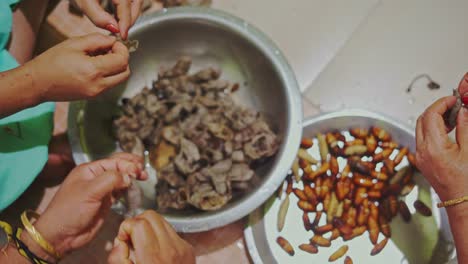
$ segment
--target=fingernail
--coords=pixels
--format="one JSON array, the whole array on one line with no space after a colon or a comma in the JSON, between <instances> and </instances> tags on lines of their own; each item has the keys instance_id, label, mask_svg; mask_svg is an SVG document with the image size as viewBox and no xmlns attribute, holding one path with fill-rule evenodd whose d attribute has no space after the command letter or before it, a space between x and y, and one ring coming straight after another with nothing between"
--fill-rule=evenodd
<instances>
[{"instance_id":1,"label":"fingernail","mask_svg":"<svg viewBox=\"0 0 468 264\"><path fill-rule=\"evenodd\" d=\"M114 248L118 247L121 243L121 241L117 238L115 238L113 244Z\"/></svg>"},{"instance_id":2,"label":"fingernail","mask_svg":"<svg viewBox=\"0 0 468 264\"><path fill-rule=\"evenodd\" d=\"M124 181L125 185L128 185L126 186L130 185L131 181L131 179L129 175L127 174L126 174L122 177L124 177Z\"/></svg>"},{"instance_id":3,"label":"fingernail","mask_svg":"<svg viewBox=\"0 0 468 264\"><path fill-rule=\"evenodd\" d=\"M106 24L106 29L111 32L115 34L120 32L118 28L117 26L116 28L116 26L112 24L108 24L107 26Z\"/></svg>"},{"instance_id":4,"label":"fingernail","mask_svg":"<svg viewBox=\"0 0 468 264\"><path fill-rule=\"evenodd\" d=\"M462 100L463 104L468 105L468 92L462 95ZM468 80L467 81L468 83Z\"/></svg>"}]
</instances>

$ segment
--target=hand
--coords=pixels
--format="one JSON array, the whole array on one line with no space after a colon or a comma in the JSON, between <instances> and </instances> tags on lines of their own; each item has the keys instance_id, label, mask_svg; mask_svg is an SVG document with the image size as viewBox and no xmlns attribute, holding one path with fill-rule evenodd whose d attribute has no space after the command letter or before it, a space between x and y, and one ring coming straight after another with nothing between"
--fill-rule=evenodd
<instances>
[{"instance_id":1,"label":"hand","mask_svg":"<svg viewBox=\"0 0 468 264\"><path fill-rule=\"evenodd\" d=\"M417 151L416 156L417 166L433 187L438 194L442 201L448 200L460 197L468 194L468 179L467 175L468 167L468 111L464 106L459 113L457 121L456 132L456 143L452 142L448 136L449 130L445 125L443 118L443 114L456 103L455 96L451 96L440 99L428 108L418 119L416 131ZM466 81L464 79L459 86L463 86Z\"/></svg>"},{"instance_id":2,"label":"hand","mask_svg":"<svg viewBox=\"0 0 468 264\"><path fill-rule=\"evenodd\" d=\"M147 179L147 174L143 171L142 158L131 154L122 153L113 156L109 158L90 163L84 164L77 167L69 174L45 211L34 225L39 231L55 248L61 255L85 245L92 240L102 225L107 214L114 199L113 194L123 190L129 187L131 183L131 178L135 178L139 180L143 180Z\"/></svg>"},{"instance_id":3,"label":"hand","mask_svg":"<svg viewBox=\"0 0 468 264\"><path fill-rule=\"evenodd\" d=\"M124 81L129 77L130 73L128 62L129 57L128 50L122 43L116 41L115 37L95 33L90 35L67 40L43 53L25 65L30 69L34 85L40 90L39 96L41 101L68 101L80 99L86 99L94 97L106 90ZM103 55L93 55L98 53Z\"/></svg>"},{"instance_id":4,"label":"hand","mask_svg":"<svg viewBox=\"0 0 468 264\"><path fill-rule=\"evenodd\" d=\"M99 0L75 0L76 5L86 14L95 25L101 28L106 29L114 33L120 33L123 39L127 39L128 33L129 28L134 24L140 14L143 0L112 0L112 1L116 8L118 23L114 17L110 14L105 11L100 5Z\"/></svg>"},{"instance_id":5,"label":"hand","mask_svg":"<svg viewBox=\"0 0 468 264\"><path fill-rule=\"evenodd\" d=\"M159 215L153 211L149 210L134 218L125 220L120 227L118 235L114 242L114 247L109 256L108 263L115 264L152 263L178 263L191 264L195 263L195 257L193 247L178 236L172 227ZM131 250L135 257L135 262L130 260Z\"/></svg>"}]
</instances>

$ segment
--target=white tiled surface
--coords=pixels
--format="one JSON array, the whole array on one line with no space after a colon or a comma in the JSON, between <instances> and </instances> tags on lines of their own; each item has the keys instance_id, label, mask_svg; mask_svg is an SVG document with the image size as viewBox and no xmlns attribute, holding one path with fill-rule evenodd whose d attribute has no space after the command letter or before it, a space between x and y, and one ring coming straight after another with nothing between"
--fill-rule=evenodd
<instances>
[{"instance_id":1,"label":"white tiled surface","mask_svg":"<svg viewBox=\"0 0 468 264\"><path fill-rule=\"evenodd\" d=\"M333 0L214 0L213 8L221 9L242 18L261 29L276 43L285 54L296 74L302 91L311 83L345 43L355 30L380 0L355 0L351 1Z\"/></svg>"},{"instance_id":2,"label":"white tiled surface","mask_svg":"<svg viewBox=\"0 0 468 264\"><path fill-rule=\"evenodd\" d=\"M307 91L306 96L315 104L320 104L323 111L332 110L344 107L363 107L383 112L409 124L414 125L413 121L434 99L450 94L468 69L468 35L465 28L468 23L468 1L464 0L441 1L435 0L383 0L374 10L365 23L363 23L337 55ZM441 90L431 92L425 88L425 81L416 82L414 93L414 104L409 103L410 97L404 92L411 80L420 73L427 73L443 86Z\"/></svg>"}]
</instances>

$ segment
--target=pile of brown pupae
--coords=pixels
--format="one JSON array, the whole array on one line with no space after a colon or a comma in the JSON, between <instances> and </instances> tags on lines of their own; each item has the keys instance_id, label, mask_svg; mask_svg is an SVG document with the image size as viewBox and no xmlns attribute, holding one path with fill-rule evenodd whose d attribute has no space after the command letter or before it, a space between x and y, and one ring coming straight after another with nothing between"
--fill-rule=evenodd
<instances>
[{"instance_id":1,"label":"pile of brown pupae","mask_svg":"<svg viewBox=\"0 0 468 264\"><path fill-rule=\"evenodd\" d=\"M122 114L114 121L115 135L121 147L124 151L142 155L145 150L150 150L152 163L158 172L158 181L156 189L158 207L160 211L171 209L179 210L193 208L208 211L220 209L234 197L244 194L260 181L255 172L255 167L264 163L277 153L280 145L279 138L259 112L255 110L241 106L234 101L233 94L239 89L239 85L220 79L221 70L209 67L189 75L192 60L188 57L181 57L173 67L161 69L158 74L158 80L154 81L151 89L146 88L131 98L122 99Z\"/></svg>"},{"instance_id":2,"label":"pile of brown pupae","mask_svg":"<svg viewBox=\"0 0 468 264\"><path fill-rule=\"evenodd\" d=\"M405 222L411 221L411 215L404 198L416 187L413 177L416 170L414 154L410 153L408 148L393 141L389 133L377 126L370 129L355 128L345 132L332 132L325 134L317 134L316 139L320 153L320 159L315 158L307 151L315 144L313 139L303 138L296 159L284 184L278 190L278 198L282 200L278 214L278 231L281 232L284 226L289 204L289 193L294 193L299 200L297 205L303 212L302 220L306 231L312 231L313 235L308 243L299 245L299 249L312 254L318 253L320 247L330 247L333 240L341 237L345 242L362 235L367 231L371 242L374 246L370 254L375 255L382 251L391 236L391 229L389 224L399 213ZM293 247L284 237L279 236L276 241L290 256L296 254ZM431 209L418 200L413 204L417 212L428 217L432 215ZM346 255L349 248L344 244L330 256L329 261L332 262ZM293 181L302 182L303 188L293 187ZM322 217L326 217L326 224L318 226ZM347 256L344 263L352 263L351 257ZM398 166L406 162L408 166ZM339 163L346 165L340 167Z\"/></svg>"}]
</instances>

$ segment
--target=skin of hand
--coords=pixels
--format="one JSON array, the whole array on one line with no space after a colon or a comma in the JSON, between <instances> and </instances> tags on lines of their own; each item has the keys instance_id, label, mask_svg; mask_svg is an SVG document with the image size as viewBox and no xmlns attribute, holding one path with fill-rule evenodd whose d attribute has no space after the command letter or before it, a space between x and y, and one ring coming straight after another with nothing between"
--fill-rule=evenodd
<instances>
[{"instance_id":1,"label":"skin of hand","mask_svg":"<svg viewBox=\"0 0 468 264\"><path fill-rule=\"evenodd\" d=\"M108 263L113 264L153 263L174 263L195 264L195 256L193 248L189 243L180 238L173 228L165 221L163 217L153 211L149 210L136 217L125 220L120 226L118 235L114 242L114 247L111 252L108 259ZM135 257L135 263L131 259L131 255Z\"/></svg>"},{"instance_id":2,"label":"skin of hand","mask_svg":"<svg viewBox=\"0 0 468 264\"><path fill-rule=\"evenodd\" d=\"M448 136L449 130L445 125L443 118L443 114L455 104L456 100L455 96L448 96L440 99L428 108L418 119L416 130L416 143L417 147L416 158L417 166L425 177L430 183L439 196L442 201L453 199L468 195L468 178L467 174L468 166L468 110L464 106L460 111L457 119L456 134L456 142L452 142ZM446 208L448 215L457 250L458 263L468 263L468 203L465 202L460 204ZM468 91L468 79L467 76L460 82L459 89L462 94Z\"/></svg>"},{"instance_id":3,"label":"skin of hand","mask_svg":"<svg viewBox=\"0 0 468 264\"><path fill-rule=\"evenodd\" d=\"M94 97L106 90L126 80L130 74L128 63L129 57L128 49L121 43L116 41L115 37L95 33L86 36L69 39L50 49L40 55L25 65L30 70L33 84L38 90L41 101L68 101L80 99L86 99Z\"/></svg>"},{"instance_id":4,"label":"skin of hand","mask_svg":"<svg viewBox=\"0 0 468 264\"><path fill-rule=\"evenodd\" d=\"M131 183L131 178L146 180L148 176L143 169L143 158L127 153L120 153L109 158L77 166L67 177L41 217L34 223L35 227L48 242L52 244L57 252L62 255L85 245L91 241L103 224L106 216L109 212L112 203L115 199L114 195L128 188ZM50 260L50 256L46 255L32 240L25 231L22 240L39 256Z\"/></svg>"},{"instance_id":5,"label":"skin of hand","mask_svg":"<svg viewBox=\"0 0 468 264\"><path fill-rule=\"evenodd\" d=\"M76 5L86 14L95 25L101 28L106 29L114 33L120 33L123 39L127 39L128 35L128 31L130 27L134 24L140 14L143 0L112 0L116 10L116 16L118 21L110 14L105 11L101 6L98 0L75 0Z\"/></svg>"}]
</instances>

